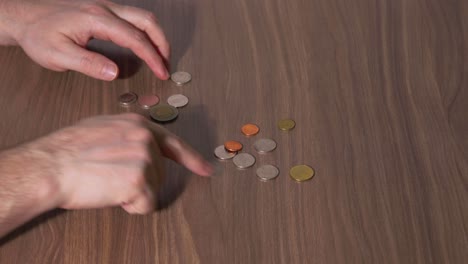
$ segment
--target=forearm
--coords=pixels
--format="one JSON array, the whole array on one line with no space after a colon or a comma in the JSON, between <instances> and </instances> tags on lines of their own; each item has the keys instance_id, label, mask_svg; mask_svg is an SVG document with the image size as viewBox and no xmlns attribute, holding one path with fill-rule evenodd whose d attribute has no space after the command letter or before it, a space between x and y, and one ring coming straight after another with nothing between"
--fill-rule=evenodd
<instances>
[{"instance_id":1,"label":"forearm","mask_svg":"<svg viewBox=\"0 0 468 264\"><path fill-rule=\"evenodd\" d=\"M0 153L0 237L5 235L15 228L44 212L52 209L57 205L56 193L57 189L52 176L54 169L51 165L44 162L46 153L43 153L27 145Z\"/></svg>"}]
</instances>

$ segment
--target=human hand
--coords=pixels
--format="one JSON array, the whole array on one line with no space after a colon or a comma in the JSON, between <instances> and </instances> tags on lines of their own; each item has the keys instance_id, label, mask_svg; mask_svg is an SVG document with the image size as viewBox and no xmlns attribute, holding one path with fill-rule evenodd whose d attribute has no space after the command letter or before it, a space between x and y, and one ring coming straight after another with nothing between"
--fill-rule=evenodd
<instances>
[{"instance_id":1,"label":"human hand","mask_svg":"<svg viewBox=\"0 0 468 264\"><path fill-rule=\"evenodd\" d=\"M119 205L129 213L148 213L154 209L153 183L160 172L161 153L186 167L198 175L207 176L212 172L211 166L196 152L175 136L162 127L148 121L144 117L134 114L94 117L82 121L76 125L56 132L40 140L34 145L35 149L50 156L48 162L57 168L58 190L57 207L68 209L97 208Z\"/></svg>"},{"instance_id":2,"label":"human hand","mask_svg":"<svg viewBox=\"0 0 468 264\"><path fill-rule=\"evenodd\" d=\"M96 1L37 0L0 0L0 44L19 44L31 58L44 67L56 71L74 70L101 80L114 80L118 75L118 66L103 55L84 49L91 38L111 41L120 46L131 49L134 53L144 61L159 78L165 80L170 77L165 65L169 58L170 50L169 44L154 15L150 12L135 7L125 6L102 0Z\"/></svg>"}]
</instances>

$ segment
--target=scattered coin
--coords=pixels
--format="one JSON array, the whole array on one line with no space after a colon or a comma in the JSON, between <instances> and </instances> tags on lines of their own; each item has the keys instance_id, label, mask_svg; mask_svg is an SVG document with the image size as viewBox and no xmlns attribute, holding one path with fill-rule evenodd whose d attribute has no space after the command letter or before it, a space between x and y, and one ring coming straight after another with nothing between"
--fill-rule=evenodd
<instances>
[{"instance_id":1,"label":"scattered coin","mask_svg":"<svg viewBox=\"0 0 468 264\"><path fill-rule=\"evenodd\" d=\"M257 125L248 123L250 124L245 124L241 129L242 133L246 136L252 136L258 134L260 129L259 128Z\"/></svg>"},{"instance_id":2,"label":"scattered coin","mask_svg":"<svg viewBox=\"0 0 468 264\"><path fill-rule=\"evenodd\" d=\"M149 95L140 96L138 99L138 104L143 108L148 109L158 104L160 100L158 96L151 94Z\"/></svg>"},{"instance_id":3,"label":"scattered coin","mask_svg":"<svg viewBox=\"0 0 468 264\"><path fill-rule=\"evenodd\" d=\"M214 153L215 157L221 160L226 160L231 159L235 157L237 153L235 152L230 152L226 151L224 145L220 145L222 146L218 146L214 151Z\"/></svg>"},{"instance_id":4,"label":"scattered coin","mask_svg":"<svg viewBox=\"0 0 468 264\"><path fill-rule=\"evenodd\" d=\"M276 142L274 140L265 138L263 138L256 141L253 146L257 152L262 154L273 151L277 146Z\"/></svg>"},{"instance_id":5,"label":"scattered coin","mask_svg":"<svg viewBox=\"0 0 468 264\"><path fill-rule=\"evenodd\" d=\"M129 106L137 101L138 96L135 93L131 92L126 92L128 93L121 94L118 99L120 104L121 105L126 107Z\"/></svg>"},{"instance_id":6,"label":"scattered coin","mask_svg":"<svg viewBox=\"0 0 468 264\"><path fill-rule=\"evenodd\" d=\"M226 141L224 144L225 149L230 152L237 152L241 150L242 150L243 146L240 142L236 141Z\"/></svg>"},{"instance_id":7,"label":"scattered coin","mask_svg":"<svg viewBox=\"0 0 468 264\"><path fill-rule=\"evenodd\" d=\"M291 178L298 182L301 182L309 180L315 175L315 170L310 167L306 165L299 165L292 167L290 170L290 174Z\"/></svg>"},{"instance_id":8,"label":"scattered coin","mask_svg":"<svg viewBox=\"0 0 468 264\"><path fill-rule=\"evenodd\" d=\"M167 99L167 103L172 106L178 108L186 106L188 104L189 100L187 97L181 94L176 94L171 96Z\"/></svg>"},{"instance_id":9,"label":"scattered coin","mask_svg":"<svg viewBox=\"0 0 468 264\"><path fill-rule=\"evenodd\" d=\"M295 121L291 119L283 119L278 122L278 126L280 130L287 131L292 130L296 125Z\"/></svg>"},{"instance_id":10,"label":"scattered coin","mask_svg":"<svg viewBox=\"0 0 468 264\"><path fill-rule=\"evenodd\" d=\"M242 169L248 168L254 165L255 163L255 157L250 154L246 153L239 153L241 154L237 154L233 159L233 163L239 168Z\"/></svg>"},{"instance_id":11,"label":"scattered coin","mask_svg":"<svg viewBox=\"0 0 468 264\"><path fill-rule=\"evenodd\" d=\"M259 167L256 172L257 176L263 181L266 181L274 179L279 176L279 169L276 167L272 165L265 165L260 167Z\"/></svg>"},{"instance_id":12,"label":"scattered coin","mask_svg":"<svg viewBox=\"0 0 468 264\"><path fill-rule=\"evenodd\" d=\"M177 84L178 85L183 85L191 81L191 74L190 74L186 72L178 71L180 72L176 72L171 75L171 80Z\"/></svg>"},{"instance_id":13,"label":"scattered coin","mask_svg":"<svg viewBox=\"0 0 468 264\"><path fill-rule=\"evenodd\" d=\"M177 118L179 112L178 112L177 108L173 107L173 106L161 104L154 107L150 109L150 115L155 121L162 122L166 122L171 121Z\"/></svg>"}]
</instances>

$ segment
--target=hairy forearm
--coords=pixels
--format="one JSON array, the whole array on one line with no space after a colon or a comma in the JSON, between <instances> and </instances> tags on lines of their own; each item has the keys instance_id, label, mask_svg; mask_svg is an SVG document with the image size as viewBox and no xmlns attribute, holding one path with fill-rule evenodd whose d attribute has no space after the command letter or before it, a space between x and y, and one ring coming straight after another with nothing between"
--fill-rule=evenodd
<instances>
[{"instance_id":1,"label":"hairy forearm","mask_svg":"<svg viewBox=\"0 0 468 264\"><path fill-rule=\"evenodd\" d=\"M53 209L57 203L56 194L57 189L52 176L54 169L51 165L44 161L47 154L37 150L29 145L25 145L17 148L0 153L0 237L5 235L15 228L21 225L36 216L46 211Z\"/></svg>"}]
</instances>

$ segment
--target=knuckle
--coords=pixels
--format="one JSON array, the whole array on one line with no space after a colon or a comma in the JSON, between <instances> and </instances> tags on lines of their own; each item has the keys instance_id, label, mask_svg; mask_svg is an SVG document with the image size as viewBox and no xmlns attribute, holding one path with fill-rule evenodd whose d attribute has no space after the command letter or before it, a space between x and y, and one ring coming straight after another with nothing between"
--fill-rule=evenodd
<instances>
[{"instance_id":1,"label":"knuckle","mask_svg":"<svg viewBox=\"0 0 468 264\"><path fill-rule=\"evenodd\" d=\"M125 113L127 114L123 114L120 116L124 119L128 119L138 123L141 124L145 121L145 118L141 115L134 113Z\"/></svg>"},{"instance_id":2,"label":"knuckle","mask_svg":"<svg viewBox=\"0 0 468 264\"><path fill-rule=\"evenodd\" d=\"M80 10L85 13L88 14L100 16L103 15L107 15L109 12L105 7L97 3L84 3L80 5Z\"/></svg>"},{"instance_id":3,"label":"knuckle","mask_svg":"<svg viewBox=\"0 0 468 264\"><path fill-rule=\"evenodd\" d=\"M131 34L132 39L136 45L143 45L147 43L147 39L146 35L142 32L137 30L134 30Z\"/></svg>"},{"instance_id":4,"label":"knuckle","mask_svg":"<svg viewBox=\"0 0 468 264\"><path fill-rule=\"evenodd\" d=\"M154 14L154 13L147 11L143 11L142 17L143 23L147 26L158 24L158 22L157 18Z\"/></svg>"},{"instance_id":5,"label":"knuckle","mask_svg":"<svg viewBox=\"0 0 468 264\"><path fill-rule=\"evenodd\" d=\"M132 139L133 137L139 141L146 143L150 142L152 138L152 134L148 129L141 127L136 129L135 129L130 133L133 133Z\"/></svg>"},{"instance_id":6,"label":"knuckle","mask_svg":"<svg viewBox=\"0 0 468 264\"><path fill-rule=\"evenodd\" d=\"M182 140L182 139L179 138L175 136L168 136L166 139L166 144L169 145L174 148L180 150L178 149L182 149L184 144Z\"/></svg>"},{"instance_id":7,"label":"knuckle","mask_svg":"<svg viewBox=\"0 0 468 264\"><path fill-rule=\"evenodd\" d=\"M86 55L82 55L79 62L80 68L85 69L83 70L89 71L94 63L95 59L96 60L95 56L87 54Z\"/></svg>"},{"instance_id":8,"label":"knuckle","mask_svg":"<svg viewBox=\"0 0 468 264\"><path fill-rule=\"evenodd\" d=\"M142 171L139 171L130 175L129 176L129 184L133 190L139 190L144 187L145 183L146 185L146 180Z\"/></svg>"}]
</instances>

